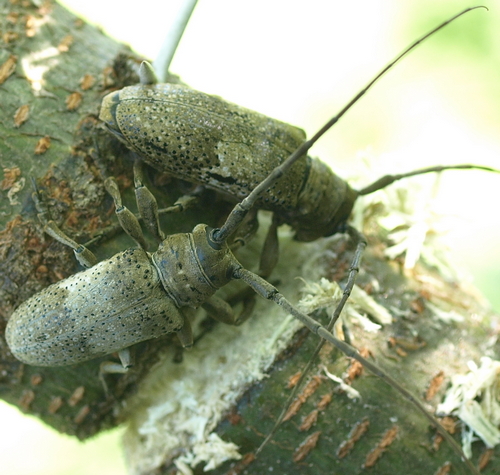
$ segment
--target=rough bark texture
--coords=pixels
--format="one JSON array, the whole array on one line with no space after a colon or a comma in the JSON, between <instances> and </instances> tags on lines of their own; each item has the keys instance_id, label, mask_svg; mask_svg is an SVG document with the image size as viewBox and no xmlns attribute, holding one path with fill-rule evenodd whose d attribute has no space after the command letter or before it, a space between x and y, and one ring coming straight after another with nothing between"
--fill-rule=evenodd
<instances>
[{"instance_id":1,"label":"rough bark texture","mask_svg":"<svg viewBox=\"0 0 500 475\"><path fill-rule=\"evenodd\" d=\"M29 178L33 178L48 190L50 211L54 220L77 239L81 239L104 224L107 219L106 207L103 203L104 193L88 154L89 147L99 140L96 117L99 100L105 82L112 80L111 60L123 49L107 39L93 27L88 26L53 2L46 2L41 8L30 2L3 2L3 37L8 39L1 53L1 64L12 58L16 65L0 87L2 108L1 155L4 177L1 206L1 265L2 284L0 292L3 329L10 314L24 300L42 288L74 272L76 267L70 251L46 238L36 216L36 211L30 197L33 190ZM85 437L111 424L104 420L111 406L105 402L99 384L85 383L85 374L91 381L97 367L95 363L84 365L77 371L73 368L56 369L27 367L14 360L2 338L2 397L27 412L36 414L49 424L65 432ZM16 111L22 106L29 106L29 118L16 128ZM69 404L70 395L79 387L84 387L84 397ZM88 73L95 83L88 90L82 90L81 79ZM67 100L72 95L82 98L79 106L70 111ZM5 181L8 173L14 174L15 180ZM45 150L39 146L41 139L46 145Z\"/></svg>"},{"instance_id":2,"label":"rough bark texture","mask_svg":"<svg viewBox=\"0 0 500 475\"><path fill-rule=\"evenodd\" d=\"M44 234L31 198L33 178L45 193L51 217L70 236L79 242L87 242L114 221L112 202L103 187L103 175L110 174L117 178L125 194L125 202L132 202L132 161L127 151L100 126L97 117L102 96L111 90L139 82L136 73L140 60L130 50L108 38L96 28L85 23L54 2L48 1L38 8L33 2L4 2L2 14L2 35L6 43L0 54L2 73L0 96L2 110L0 156L3 173L0 219L1 330L2 334L10 314L24 300L46 286L68 276L78 270L72 251ZM0 391L4 399L39 417L60 431L86 438L117 423L112 411L117 400L105 397L102 385L96 377L101 361L93 361L75 368L39 368L24 366L14 359L2 338L0 342L2 373ZM169 206L182 192L183 186L155 173L154 180L163 190L157 195L161 207ZM132 246L132 241L121 235L92 248L100 259L110 257L119 250ZM195 211L163 222L169 232L189 231L200 220ZM114 395L118 398L133 386L136 376L119 381ZM76 404L68 403L74 391L84 387L84 396ZM23 123L17 110L24 105L29 107L29 116ZM210 220L210 211L205 211L204 218Z\"/></svg>"},{"instance_id":3,"label":"rough bark texture","mask_svg":"<svg viewBox=\"0 0 500 475\"><path fill-rule=\"evenodd\" d=\"M114 220L111 201L102 187L102 174L116 175L124 191L131 188L131 163L127 152L101 128L96 117L103 93L138 81L134 73L137 59L127 50L49 0L39 7L28 1L4 1L2 32L4 47L0 53L0 99L2 120L0 124L0 158L4 173L0 206L0 336L12 311L33 293L78 270L71 251L44 235L31 199L31 176L46 190L52 218L76 241L86 242ZM361 401L352 401L322 376L318 387L306 401L299 413L282 427L275 440L251 464L227 462L212 473L285 473L289 474L354 473L436 473L449 459L457 471L464 469L445 443L437 451L431 448L434 432L412 406L378 379L365 373L352 384L362 395ZM389 262L383 255L386 242L379 229L369 229L369 248L363 262L359 283L395 315L395 323L372 335L354 327L352 339L358 348L368 348L370 356L416 395L422 395L437 372L443 370L447 382L454 373L466 372L466 362L489 352L485 344L495 336L488 309L457 282L447 281L432 270L420 268L411 276L404 276L399 262ZM123 421L123 401L136 392L148 369L157 362L159 350L170 344L168 338L142 344L136 351L136 366L128 375L109 377L110 396L106 396L97 375L100 361L92 361L77 367L47 368L25 366L14 359L0 337L0 397L36 416L58 430L84 439ZM287 380L306 362L317 341L303 329L275 362L267 378L250 387L216 430L223 439L240 445L240 454L252 453L270 429L285 400ZM344 280L353 250L342 240L335 240L323 260L328 263L327 279ZM196 210L181 219L178 215L163 222L168 232L189 231L196 222L215 222L223 207L214 211ZM182 193L182 185L151 172L154 193L164 207ZM426 307L427 299L445 305L466 317L462 323L438 323ZM336 452L354 425L366 418L371 423L368 431L343 459ZM372 468L365 468L367 453L377 446L391 427L398 434ZM334 374L341 374L350 363L327 347L320 359ZM93 249L101 259L131 244L121 235ZM318 412L318 420L309 430L299 431L300 419L311 412L327 393L333 400ZM304 458L293 455L302 442L313 432L320 437ZM176 473L170 461L179 453L171 455L154 473ZM495 457L483 473L497 473L499 448ZM436 406L447 384L428 402L431 410ZM474 444L474 463L485 449L482 443ZM24 122L18 108L29 106L29 117ZM275 278L283 280L297 277L284 273ZM400 342L393 347L387 345L391 336ZM328 260L333 250L336 259ZM202 473L202 464L194 472Z\"/></svg>"},{"instance_id":4,"label":"rough bark texture","mask_svg":"<svg viewBox=\"0 0 500 475\"><path fill-rule=\"evenodd\" d=\"M325 378L320 365L327 365L332 374L341 375L348 371L349 362L331 347L324 351L312 373L321 378L321 383L293 418L284 424L274 440L250 466L241 473L264 473L272 469L274 473L301 474L338 473L346 474L367 472L377 474L398 473L433 474L449 460L458 473L468 473L444 442L436 452L432 447L435 431L410 403L383 382L365 371L351 385L361 393L361 400L352 400ZM368 350L369 357L414 394L422 399L434 376L443 370L445 382L434 397L428 401L427 408L432 412L440 401L452 374L467 373L466 361L477 360L488 351L484 344L492 334L487 327L488 311L455 282L445 282L442 277L427 269L419 268L412 278L403 277L396 263L386 262L378 251L384 245L371 238L372 248L367 251L358 284L368 289L376 281L381 287L375 295L377 301L398 315L394 323L375 335L355 327L353 338L357 348ZM229 418L217 429L223 439L236 442L242 454L252 452L271 428L289 390L285 389L289 378L307 361L316 344L315 337L303 332L297 335L295 344L278 359L271 371L269 380L250 389ZM450 305L449 309L470 316L462 324L437 323L425 302L443 299ZM371 468L363 468L369 457L392 428L398 434ZM369 422L369 429L345 456L340 458L341 447L351 439L353 429L365 420ZM308 430L300 429L303 423L319 406L324 395L332 395L332 399L325 410L319 410L317 421ZM318 432L319 439L303 459L295 461L299 448L312 434ZM473 460L475 464L485 448L482 443L476 443ZM496 473L498 462L493 461L483 473ZM239 465L227 464L213 473L240 473L226 471L228 467ZM341 257L341 268L348 265L350 253ZM481 323L471 321L472 315L480 315Z\"/></svg>"}]
</instances>

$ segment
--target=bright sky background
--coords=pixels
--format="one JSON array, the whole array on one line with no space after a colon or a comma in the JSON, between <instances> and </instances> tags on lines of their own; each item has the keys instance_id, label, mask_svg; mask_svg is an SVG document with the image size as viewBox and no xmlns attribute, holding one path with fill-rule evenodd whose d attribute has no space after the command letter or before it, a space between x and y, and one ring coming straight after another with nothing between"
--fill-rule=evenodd
<instances>
[{"instance_id":1,"label":"bright sky background","mask_svg":"<svg viewBox=\"0 0 500 475\"><path fill-rule=\"evenodd\" d=\"M171 70L194 88L219 95L239 104L301 127L310 135L335 113L391 59L413 40L443 20L470 5L470 0L362 0L347 2L339 0L263 1L200 0L174 61ZM495 2L486 1L493 9L489 12L480 10L470 13L422 45L384 78L315 148L313 154L325 161L342 177L359 176L366 184L386 173L401 172L434 164L471 163L500 167L500 89L500 32L500 10ZM500 177L484 173L455 172L442 177L442 190L434 206L448 216L450 240L457 259L470 269L486 293L497 295L500 276L500 257L498 253ZM84 454L104 446L107 454L114 450L119 454L115 437L107 434L87 446L61 438L62 448L57 448L52 431L27 418L18 423L9 417L18 411L9 407L1 416L3 423L17 425L21 432L17 441L9 430L9 440L0 439L2 450L2 475L82 475L99 473L125 475L124 465L117 463L115 468L89 465L96 459ZM140 2L104 0L64 0L66 4L148 58L154 58L179 1L144 0ZM40 448L39 456L30 451L38 465L29 467L27 458L8 460L4 457L13 452L16 444ZM55 452L75 461L73 466L54 467L48 463L59 458ZM367 171L362 159L362 153L373 156L372 171ZM70 444L76 454L69 457ZM38 439L26 440L33 433Z\"/></svg>"}]
</instances>

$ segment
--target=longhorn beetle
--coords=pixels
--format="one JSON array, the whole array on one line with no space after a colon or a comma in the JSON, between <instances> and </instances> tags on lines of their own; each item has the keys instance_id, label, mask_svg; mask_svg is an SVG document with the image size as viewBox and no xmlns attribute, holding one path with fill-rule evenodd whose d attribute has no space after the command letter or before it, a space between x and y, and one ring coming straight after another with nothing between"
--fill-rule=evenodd
<instances>
[{"instance_id":1,"label":"longhorn beetle","mask_svg":"<svg viewBox=\"0 0 500 475\"><path fill-rule=\"evenodd\" d=\"M225 101L218 97L209 95L178 84L158 84L150 65L144 61L140 70L141 84L127 87L109 94L103 99L100 116L107 129L138 155L139 159L164 173L214 189L234 203L244 198L295 149L307 142L302 130ZM355 201L360 196L372 193L402 178L450 169L476 168L494 172L491 168L472 165L442 166L430 167L399 175L389 175L360 190L355 190L318 159L303 155L287 172L287 179L279 181L262 193L254 206L273 212L273 218L261 259L261 275L267 277L276 263L277 227L284 223L291 226L297 240L307 242L339 232L350 215ZM346 110L365 93L371 84L346 105Z\"/></svg>"},{"instance_id":2,"label":"longhorn beetle","mask_svg":"<svg viewBox=\"0 0 500 475\"><path fill-rule=\"evenodd\" d=\"M238 203L220 228L212 229L201 223L191 232L164 237L159 227L155 199L143 185L139 162L135 167L137 203L142 217L160 243L157 251L151 254L146 251L141 229L135 216L123 206L116 181L110 177L104 183L114 201L118 220L123 228L139 245L139 249L130 249L98 264L90 251L69 238L46 216L43 201L35 191L34 198L47 233L74 249L76 257L88 270L48 287L25 302L14 312L7 326L6 337L13 354L24 362L41 366L60 366L84 361L118 351L124 368L105 366L103 370L124 372L129 365L127 348L135 343L173 332L177 333L184 346L192 345L192 335L183 308L205 306L215 308L217 317L228 324L236 321L231 309L212 294L232 280L241 280L261 296L276 303L307 326L313 332L362 364L400 392L419 409L464 460L472 473L478 473L456 443L416 398L378 367L358 354L354 348L338 339L326 328L294 307L277 289L260 276L244 268L234 257L227 244L227 239L238 229L249 212L269 190L279 186L280 181L307 152L310 148L371 86L391 66L432 33L473 8L469 8L442 24L413 44L384 69L336 116L309 140L304 142ZM340 314L351 292L366 242L359 232L345 223L349 212L336 219L332 232L346 232L356 244L356 250L343 295L329 328ZM358 193L367 194L404 176L387 176ZM469 165L434 167L404 175L408 176L451 168L477 168L494 171L490 168ZM150 77L146 66L143 77Z\"/></svg>"}]
</instances>

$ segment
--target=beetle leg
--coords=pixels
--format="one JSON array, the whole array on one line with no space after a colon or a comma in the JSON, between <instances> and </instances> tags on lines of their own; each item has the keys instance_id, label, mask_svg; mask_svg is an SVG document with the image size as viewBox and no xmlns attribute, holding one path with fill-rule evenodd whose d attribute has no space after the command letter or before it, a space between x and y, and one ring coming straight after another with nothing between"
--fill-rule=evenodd
<instances>
[{"instance_id":1,"label":"beetle leg","mask_svg":"<svg viewBox=\"0 0 500 475\"><path fill-rule=\"evenodd\" d=\"M184 195L177 199L175 203L172 206L158 210L160 215L171 213L183 212L195 206L199 201L199 197L205 189L203 186L199 185L191 192Z\"/></svg>"},{"instance_id":2,"label":"beetle leg","mask_svg":"<svg viewBox=\"0 0 500 475\"><path fill-rule=\"evenodd\" d=\"M127 370L130 368L122 366L122 364L116 362L106 361L101 363L100 367L99 376L102 381L103 378L101 377L105 374L124 374L129 371Z\"/></svg>"},{"instance_id":3,"label":"beetle leg","mask_svg":"<svg viewBox=\"0 0 500 475\"><path fill-rule=\"evenodd\" d=\"M183 348L186 349L193 347L193 334L190 322L186 315L185 316L180 308L181 313L183 313L184 317L184 323L182 327L176 334Z\"/></svg>"},{"instance_id":4,"label":"beetle leg","mask_svg":"<svg viewBox=\"0 0 500 475\"><path fill-rule=\"evenodd\" d=\"M245 218L241 225L237 230L234 236L231 237L232 241L233 242L229 243L231 251L235 251L243 246L254 237L257 232L259 227L258 215L258 209L253 208Z\"/></svg>"},{"instance_id":5,"label":"beetle leg","mask_svg":"<svg viewBox=\"0 0 500 475\"><path fill-rule=\"evenodd\" d=\"M106 396L110 396L109 388L104 375L111 374L123 374L128 373L129 367L125 367L120 363L109 361L105 361L100 364L99 373L99 379L104 389Z\"/></svg>"},{"instance_id":6,"label":"beetle leg","mask_svg":"<svg viewBox=\"0 0 500 475\"><path fill-rule=\"evenodd\" d=\"M121 364L124 369L128 369L129 368L133 365L132 356L129 348L126 348L119 351L118 354L120 361Z\"/></svg>"},{"instance_id":7,"label":"beetle leg","mask_svg":"<svg viewBox=\"0 0 500 475\"><path fill-rule=\"evenodd\" d=\"M279 256L279 241L277 232L277 228L281 223L276 213L273 213L272 222L268 230L262 251L261 256L258 275L266 279L270 275L277 264Z\"/></svg>"},{"instance_id":8,"label":"beetle leg","mask_svg":"<svg viewBox=\"0 0 500 475\"><path fill-rule=\"evenodd\" d=\"M187 194L182 196L171 206L166 208L158 209L158 215L173 213L182 212L196 205L199 199L198 194ZM124 229L121 223L115 223L101 230L91 239L84 244L87 246L96 245L103 241L110 239L114 236L124 231ZM139 222L146 222L142 216L139 217ZM155 235L154 230L151 234Z\"/></svg>"},{"instance_id":9,"label":"beetle leg","mask_svg":"<svg viewBox=\"0 0 500 475\"><path fill-rule=\"evenodd\" d=\"M239 325L246 321L252 314L256 301L254 293L247 295L246 289L237 295L238 299L231 298L236 302L243 301L243 310L238 314L235 313L230 303L216 296L211 297L200 306L208 313L210 317L222 323L229 325Z\"/></svg>"},{"instance_id":10,"label":"beetle leg","mask_svg":"<svg viewBox=\"0 0 500 475\"><path fill-rule=\"evenodd\" d=\"M77 261L85 268L89 268L97 263L97 259L93 253L89 249L73 240L62 231L53 220L50 219L48 210L44 202L42 192L37 189L36 185L33 180L33 185L35 189L32 195L38 213L38 217L44 228L44 232L46 233L61 243L73 249Z\"/></svg>"},{"instance_id":11,"label":"beetle leg","mask_svg":"<svg viewBox=\"0 0 500 475\"><path fill-rule=\"evenodd\" d=\"M115 206L115 213L124 231L137 242L142 249L146 250L147 246L137 217L127 208L123 205L117 182L113 177L110 177L105 180L104 184L106 189L113 199Z\"/></svg>"},{"instance_id":12,"label":"beetle leg","mask_svg":"<svg viewBox=\"0 0 500 475\"><path fill-rule=\"evenodd\" d=\"M255 294L244 297L244 291L241 292L241 298L237 299L243 302L243 310L238 314L236 314L230 304L226 301L216 296L212 296L205 302L201 306L208 314L212 318L222 323L229 325L240 325L246 321L251 316L256 303Z\"/></svg>"},{"instance_id":13,"label":"beetle leg","mask_svg":"<svg viewBox=\"0 0 500 475\"><path fill-rule=\"evenodd\" d=\"M243 300L243 308L238 317L235 323L235 325L240 325L245 322L248 318L250 318L252 314L255 307L256 301L255 295Z\"/></svg>"},{"instance_id":14,"label":"beetle leg","mask_svg":"<svg viewBox=\"0 0 500 475\"><path fill-rule=\"evenodd\" d=\"M201 305L203 309L207 311L210 316L216 320L229 325L233 325L237 324L239 320L236 316L231 306L224 300L216 296L212 296L206 301Z\"/></svg>"},{"instance_id":15,"label":"beetle leg","mask_svg":"<svg viewBox=\"0 0 500 475\"><path fill-rule=\"evenodd\" d=\"M137 158L134 163L134 177L136 200L139 212L144 224L159 243L165 239L164 233L161 231L159 222L158 207L156 199L149 189L144 184L144 179L142 166L142 162Z\"/></svg>"},{"instance_id":16,"label":"beetle leg","mask_svg":"<svg viewBox=\"0 0 500 475\"><path fill-rule=\"evenodd\" d=\"M109 389L105 379L105 374L123 374L127 373L130 367L132 367L132 359L129 347L119 351L118 354L120 361L120 363L109 361L105 361L100 364L99 371L99 379L104 389L106 396L110 395Z\"/></svg>"},{"instance_id":17,"label":"beetle leg","mask_svg":"<svg viewBox=\"0 0 500 475\"><path fill-rule=\"evenodd\" d=\"M118 354L120 361L120 363L108 361L105 361L100 364L100 377L102 380L102 375L107 374L123 374L128 372L129 368L133 366L131 354L129 348L126 348L119 351Z\"/></svg>"},{"instance_id":18,"label":"beetle leg","mask_svg":"<svg viewBox=\"0 0 500 475\"><path fill-rule=\"evenodd\" d=\"M267 279L274 269L277 264L279 257L279 241L277 232L277 228L282 223L274 212L271 225L269 227L261 253L258 275L263 278ZM231 303L242 302L244 307L233 324L239 325L246 321L251 315L256 303L256 295L250 289L246 288L231 297ZM245 240L238 237L234 239L234 244L245 243ZM255 232L258 228L258 222L255 209L255 215L254 220L256 224ZM230 248L234 251L233 246ZM247 216L245 220L249 217Z\"/></svg>"}]
</instances>

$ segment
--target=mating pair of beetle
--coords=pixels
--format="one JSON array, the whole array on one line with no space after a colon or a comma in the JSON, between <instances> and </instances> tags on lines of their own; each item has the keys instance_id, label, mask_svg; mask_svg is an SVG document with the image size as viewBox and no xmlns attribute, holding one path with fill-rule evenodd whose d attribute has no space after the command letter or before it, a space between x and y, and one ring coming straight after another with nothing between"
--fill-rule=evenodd
<instances>
[{"instance_id":1,"label":"mating pair of beetle","mask_svg":"<svg viewBox=\"0 0 500 475\"><path fill-rule=\"evenodd\" d=\"M77 363L118 351L123 366L112 365L102 368L109 371L122 371L130 364L127 348L136 343L175 331L185 346L192 344L192 336L183 308L204 306L225 323L237 322L229 306L213 294L233 279L244 280L257 294L275 302L304 323L311 330L363 364L413 401L432 423L437 424L419 402L390 377L310 317L299 311L262 277L269 275L275 263L270 257L277 241L276 228L283 223L289 224L299 241L308 241L345 231L355 240L357 247L343 297L334 315L338 317L350 293L366 242L361 234L346 224L357 197L378 190L403 177L453 168L490 168L467 165L448 167L433 167L403 175L386 177L361 190L355 191L321 162L306 155L309 149L371 86L393 64L435 30L415 43L387 67L336 116L307 142L301 130L179 85L156 84L150 68L145 63L141 68L141 84L110 94L103 99L100 116L107 128L150 165L175 176L214 189L236 205L221 228L214 230L200 223L192 232L164 237L159 225L156 202L142 182L139 164L135 170L138 209L145 224L160 243L157 251L151 254L146 251L141 229L136 217L122 205L119 190L113 178L106 179L106 187L115 202L117 216L123 229L139 243L139 248L127 250L99 264L91 252L66 236L46 217L43 202L34 195L47 233L73 248L80 263L89 269L53 285L32 297L16 310L9 321L6 332L7 341L14 355L26 363L41 366L56 366ZM234 257L227 243L253 210L259 208L275 213L264 250L261 276L246 270ZM464 455L438 423L438 428L459 454ZM435 29L443 27L463 12ZM470 470L476 471L467 460Z\"/></svg>"}]
</instances>

